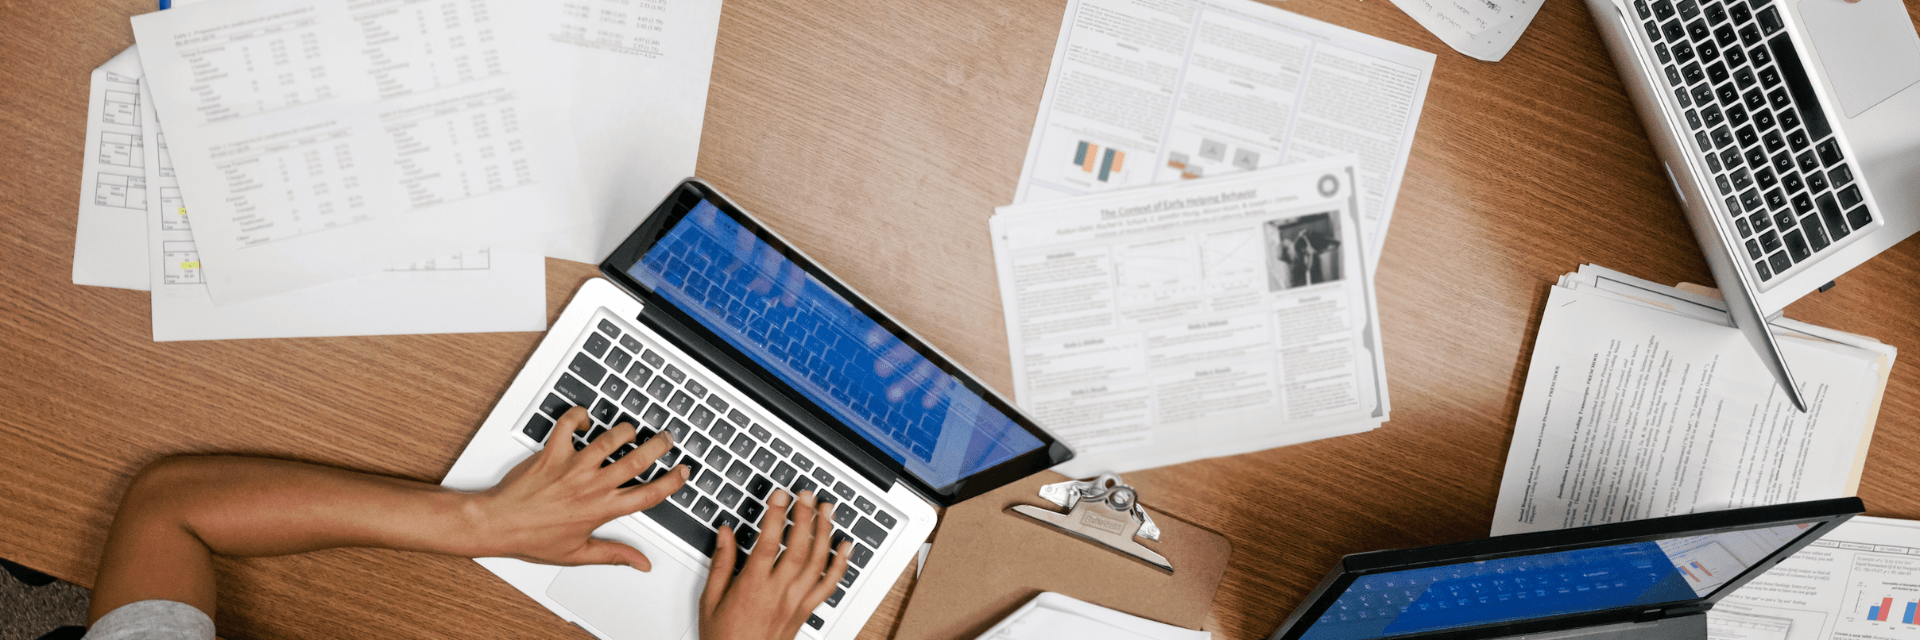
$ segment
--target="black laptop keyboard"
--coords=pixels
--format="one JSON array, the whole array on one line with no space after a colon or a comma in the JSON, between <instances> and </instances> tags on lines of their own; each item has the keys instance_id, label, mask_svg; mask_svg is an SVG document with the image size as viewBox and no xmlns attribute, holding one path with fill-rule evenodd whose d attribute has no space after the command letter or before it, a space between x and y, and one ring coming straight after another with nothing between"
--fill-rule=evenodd
<instances>
[{"instance_id":1,"label":"black laptop keyboard","mask_svg":"<svg viewBox=\"0 0 1920 640\"><path fill-rule=\"evenodd\" d=\"M662 429L671 433L677 445L624 487L652 480L678 464L688 466L692 480L660 505L636 514L650 519L711 558L720 525L733 526L740 563L761 538L759 527L771 492L780 487L793 494L812 489L821 501L836 503L832 542L835 547L843 540L853 539L848 568L823 611L837 607L899 520L844 477L848 474L817 463L819 456L801 451L791 430L753 420L723 388L668 359L651 339L602 317L586 335L521 431L533 441L544 441L557 419L574 406L588 406L593 428L572 438L573 447L580 448L621 422L635 425L642 443ZM635 444L625 444L601 463L604 467L638 448ZM813 614L807 624L819 630L825 621Z\"/></svg>"},{"instance_id":2,"label":"black laptop keyboard","mask_svg":"<svg viewBox=\"0 0 1920 640\"><path fill-rule=\"evenodd\" d=\"M1632 0L1669 87L1674 92L1746 252L1762 282L1816 256L1841 239L1873 221L1860 187L1781 19L1779 5L1769 0Z\"/></svg>"}]
</instances>

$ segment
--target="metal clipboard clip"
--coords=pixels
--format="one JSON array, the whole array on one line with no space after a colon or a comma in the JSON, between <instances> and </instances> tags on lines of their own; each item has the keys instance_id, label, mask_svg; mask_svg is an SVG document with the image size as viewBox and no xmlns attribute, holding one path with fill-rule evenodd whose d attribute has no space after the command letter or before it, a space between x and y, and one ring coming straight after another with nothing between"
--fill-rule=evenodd
<instances>
[{"instance_id":1,"label":"metal clipboard clip","mask_svg":"<svg viewBox=\"0 0 1920 640\"><path fill-rule=\"evenodd\" d=\"M1137 491L1123 483L1117 474L1108 473L1086 481L1073 480L1043 486L1038 493L1041 497L1059 506L1070 509L1064 514L1029 505L1014 505L1010 510L1067 533L1081 537L1147 563L1170 574L1174 569L1168 560L1135 541L1135 536L1159 542L1161 532L1138 501Z\"/></svg>"}]
</instances>

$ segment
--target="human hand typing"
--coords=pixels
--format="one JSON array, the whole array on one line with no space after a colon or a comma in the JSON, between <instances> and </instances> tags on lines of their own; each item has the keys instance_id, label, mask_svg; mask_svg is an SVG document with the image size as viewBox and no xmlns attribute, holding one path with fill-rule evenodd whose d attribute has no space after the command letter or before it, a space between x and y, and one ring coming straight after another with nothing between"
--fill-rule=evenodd
<instances>
[{"instance_id":1,"label":"human hand typing","mask_svg":"<svg viewBox=\"0 0 1920 640\"><path fill-rule=\"evenodd\" d=\"M619 487L642 472L673 445L669 432L660 432L613 464L602 467L601 462L624 444L636 441L636 427L622 422L577 452L570 443L571 433L592 427L585 407L575 407L562 416L550 433L545 448L517 465L493 488L474 495L466 510L476 518L478 539L484 540L490 554L555 565L622 564L644 571L651 570L650 560L640 551L622 543L592 538L590 533L610 520L655 506L685 484L690 474L685 466L678 466L651 482L627 488Z\"/></svg>"},{"instance_id":2,"label":"human hand typing","mask_svg":"<svg viewBox=\"0 0 1920 640\"><path fill-rule=\"evenodd\" d=\"M852 541L843 541L837 550L831 549L833 503L818 503L812 491L800 491L797 502L780 490L769 497L769 506L759 530L769 533L759 541L736 576L734 570L737 562L732 528L721 527L709 578L700 602L700 633L702 640L792 640L813 610L830 596L846 569ZM777 532L783 528L791 501L793 527L787 534L785 552L781 551ZM828 561L829 551L835 551L830 567Z\"/></svg>"}]
</instances>

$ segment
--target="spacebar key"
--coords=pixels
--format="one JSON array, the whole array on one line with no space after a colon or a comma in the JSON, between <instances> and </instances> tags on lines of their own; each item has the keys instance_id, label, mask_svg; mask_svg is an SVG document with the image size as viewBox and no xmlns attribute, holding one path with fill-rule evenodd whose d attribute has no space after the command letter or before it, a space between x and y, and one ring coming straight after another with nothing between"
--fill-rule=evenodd
<instances>
[{"instance_id":1,"label":"spacebar key","mask_svg":"<svg viewBox=\"0 0 1920 640\"><path fill-rule=\"evenodd\" d=\"M654 507L640 512L686 542L706 556L712 557L717 537L715 532L669 501L663 501Z\"/></svg>"}]
</instances>

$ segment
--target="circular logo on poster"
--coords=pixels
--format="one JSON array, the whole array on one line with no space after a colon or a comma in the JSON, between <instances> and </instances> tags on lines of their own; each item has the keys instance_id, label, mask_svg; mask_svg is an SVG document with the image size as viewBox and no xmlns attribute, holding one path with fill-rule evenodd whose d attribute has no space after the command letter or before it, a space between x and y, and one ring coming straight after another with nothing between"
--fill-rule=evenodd
<instances>
[{"instance_id":1,"label":"circular logo on poster","mask_svg":"<svg viewBox=\"0 0 1920 640\"><path fill-rule=\"evenodd\" d=\"M1340 189L1340 183L1337 177L1332 174L1326 174L1318 180L1318 190L1322 197L1332 197Z\"/></svg>"}]
</instances>

